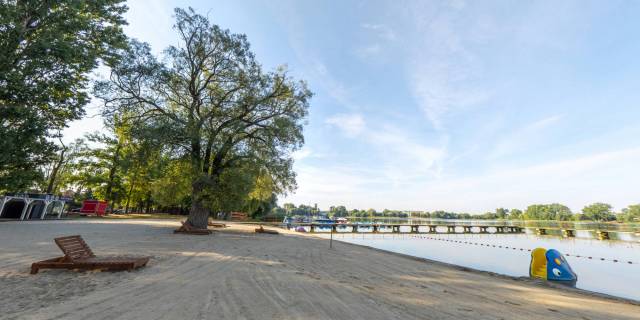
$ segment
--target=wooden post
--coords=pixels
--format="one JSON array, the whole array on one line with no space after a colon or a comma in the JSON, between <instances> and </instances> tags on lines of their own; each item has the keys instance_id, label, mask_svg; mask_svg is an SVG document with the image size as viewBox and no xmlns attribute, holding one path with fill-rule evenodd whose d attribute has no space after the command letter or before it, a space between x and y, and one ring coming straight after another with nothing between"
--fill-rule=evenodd
<instances>
[{"instance_id":1,"label":"wooden post","mask_svg":"<svg viewBox=\"0 0 640 320\"><path fill-rule=\"evenodd\" d=\"M375 224L373 225L373 229L372 233L378 233L379 231L379 225Z\"/></svg>"},{"instance_id":2,"label":"wooden post","mask_svg":"<svg viewBox=\"0 0 640 320\"><path fill-rule=\"evenodd\" d=\"M358 226L359 225L355 224L353 225L352 226L352 233L357 233L358 231Z\"/></svg>"},{"instance_id":3,"label":"wooden post","mask_svg":"<svg viewBox=\"0 0 640 320\"><path fill-rule=\"evenodd\" d=\"M455 226L447 226L447 233L455 233Z\"/></svg>"},{"instance_id":4,"label":"wooden post","mask_svg":"<svg viewBox=\"0 0 640 320\"><path fill-rule=\"evenodd\" d=\"M545 235L547 234L546 229L542 228L537 228L536 230L536 234L539 235Z\"/></svg>"},{"instance_id":5,"label":"wooden post","mask_svg":"<svg viewBox=\"0 0 640 320\"><path fill-rule=\"evenodd\" d=\"M418 233L418 226L414 225L411 225L411 233Z\"/></svg>"},{"instance_id":6,"label":"wooden post","mask_svg":"<svg viewBox=\"0 0 640 320\"><path fill-rule=\"evenodd\" d=\"M332 249L333 233L335 228L335 224L334 224L331 229L330 234L330 249Z\"/></svg>"},{"instance_id":7,"label":"wooden post","mask_svg":"<svg viewBox=\"0 0 640 320\"><path fill-rule=\"evenodd\" d=\"M314 233L315 231L315 226L314 224L310 224L310 233Z\"/></svg>"},{"instance_id":8,"label":"wooden post","mask_svg":"<svg viewBox=\"0 0 640 320\"><path fill-rule=\"evenodd\" d=\"M429 225L429 233L437 233L437 226L433 225Z\"/></svg>"},{"instance_id":9,"label":"wooden post","mask_svg":"<svg viewBox=\"0 0 640 320\"><path fill-rule=\"evenodd\" d=\"M599 240L608 240L610 239L608 231L605 231L597 230L596 233Z\"/></svg>"}]
</instances>

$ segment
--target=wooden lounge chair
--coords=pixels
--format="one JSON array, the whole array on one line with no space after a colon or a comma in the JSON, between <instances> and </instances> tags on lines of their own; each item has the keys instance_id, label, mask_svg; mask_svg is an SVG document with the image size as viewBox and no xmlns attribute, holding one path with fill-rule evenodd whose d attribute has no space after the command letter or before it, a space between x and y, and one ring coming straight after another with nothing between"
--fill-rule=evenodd
<instances>
[{"instance_id":1,"label":"wooden lounge chair","mask_svg":"<svg viewBox=\"0 0 640 320\"><path fill-rule=\"evenodd\" d=\"M275 230L264 229L263 226L259 226L261 227L255 229L255 232L258 233L275 234L279 234L279 232Z\"/></svg>"},{"instance_id":2,"label":"wooden lounge chair","mask_svg":"<svg viewBox=\"0 0 640 320\"><path fill-rule=\"evenodd\" d=\"M36 274L41 269L49 268L50 269L67 269L71 270L75 269L90 270L99 269L113 271L133 270L145 266L149 260L149 257L134 257L126 256L104 257L96 257L90 248L82 238L78 235L55 238L54 240L65 256L46 260L33 263L31 267L31 274Z\"/></svg>"},{"instance_id":3,"label":"wooden lounge chair","mask_svg":"<svg viewBox=\"0 0 640 320\"><path fill-rule=\"evenodd\" d=\"M195 235L208 235L212 233L212 231L207 229L201 229L193 227L190 223L186 222L183 222L181 227L175 230L174 229L174 233L190 234Z\"/></svg>"}]
</instances>

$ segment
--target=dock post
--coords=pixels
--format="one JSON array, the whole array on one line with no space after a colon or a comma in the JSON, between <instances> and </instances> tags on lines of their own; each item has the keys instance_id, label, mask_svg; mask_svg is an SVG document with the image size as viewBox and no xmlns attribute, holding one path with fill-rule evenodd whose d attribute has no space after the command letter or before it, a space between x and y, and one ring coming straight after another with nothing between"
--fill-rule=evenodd
<instances>
[{"instance_id":1,"label":"dock post","mask_svg":"<svg viewBox=\"0 0 640 320\"><path fill-rule=\"evenodd\" d=\"M466 233L472 233L471 228L471 226L463 226L463 232Z\"/></svg>"},{"instance_id":2,"label":"dock post","mask_svg":"<svg viewBox=\"0 0 640 320\"><path fill-rule=\"evenodd\" d=\"M480 228L480 233L488 233L487 228L487 226L482 226L478 227Z\"/></svg>"},{"instance_id":3,"label":"dock post","mask_svg":"<svg viewBox=\"0 0 640 320\"><path fill-rule=\"evenodd\" d=\"M544 228L537 228L536 230L536 234L539 235L546 235L547 233L546 229Z\"/></svg>"},{"instance_id":4,"label":"dock post","mask_svg":"<svg viewBox=\"0 0 640 320\"><path fill-rule=\"evenodd\" d=\"M447 233L456 233L455 230L455 226L447 226Z\"/></svg>"},{"instance_id":5,"label":"dock post","mask_svg":"<svg viewBox=\"0 0 640 320\"><path fill-rule=\"evenodd\" d=\"M378 233L379 231L379 225L374 224L373 227L373 229L372 233Z\"/></svg>"},{"instance_id":6,"label":"dock post","mask_svg":"<svg viewBox=\"0 0 640 320\"><path fill-rule=\"evenodd\" d=\"M429 225L429 233L437 233L437 226L433 225Z\"/></svg>"},{"instance_id":7,"label":"dock post","mask_svg":"<svg viewBox=\"0 0 640 320\"><path fill-rule=\"evenodd\" d=\"M400 226L395 225L393 226L392 227L392 232L395 233L399 233L400 231Z\"/></svg>"},{"instance_id":8,"label":"dock post","mask_svg":"<svg viewBox=\"0 0 640 320\"><path fill-rule=\"evenodd\" d=\"M599 240L608 240L610 239L608 231L605 231L597 230L596 233Z\"/></svg>"},{"instance_id":9,"label":"dock post","mask_svg":"<svg viewBox=\"0 0 640 320\"><path fill-rule=\"evenodd\" d=\"M411 233L418 233L418 226L416 225L411 225Z\"/></svg>"},{"instance_id":10,"label":"dock post","mask_svg":"<svg viewBox=\"0 0 640 320\"><path fill-rule=\"evenodd\" d=\"M575 237L575 235L574 230L570 229L562 229L562 231L563 237L567 238L571 237Z\"/></svg>"},{"instance_id":11,"label":"dock post","mask_svg":"<svg viewBox=\"0 0 640 320\"><path fill-rule=\"evenodd\" d=\"M496 229L496 233L502 234L503 232L504 234L504 226L497 226L495 227Z\"/></svg>"},{"instance_id":12,"label":"dock post","mask_svg":"<svg viewBox=\"0 0 640 320\"><path fill-rule=\"evenodd\" d=\"M352 233L358 233L358 225L354 224L353 226L352 224Z\"/></svg>"},{"instance_id":13,"label":"dock post","mask_svg":"<svg viewBox=\"0 0 640 320\"><path fill-rule=\"evenodd\" d=\"M312 224L310 226L310 233L314 233L315 231L315 226L316 225Z\"/></svg>"},{"instance_id":14,"label":"dock post","mask_svg":"<svg viewBox=\"0 0 640 320\"><path fill-rule=\"evenodd\" d=\"M334 224L332 226L332 232L337 232L337 226L338 225Z\"/></svg>"}]
</instances>

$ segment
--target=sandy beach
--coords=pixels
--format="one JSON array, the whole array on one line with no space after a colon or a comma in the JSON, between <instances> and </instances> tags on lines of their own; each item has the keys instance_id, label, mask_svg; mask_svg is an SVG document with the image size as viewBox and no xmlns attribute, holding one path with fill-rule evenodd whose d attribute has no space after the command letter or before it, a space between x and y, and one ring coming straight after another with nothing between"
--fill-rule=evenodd
<instances>
[{"instance_id":1,"label":"sandy beach","mask_svg":"<svg viewBox=\"0 0 640 320\"><path fill-rule=\"evenodd\" d=\"M173 220L73 220L65 221L0 222L0 319L446 319L640 319L640 305L574 290L562 290L527 280L518 280L412 258L336 241L330 250L327 240L286 232L280 235L254 234L252 226L234 225L208 236L175 235L171 232L180 224ZM80 233L98 255L132 254L152 256L147 267L131 272L73 272L61 270L43 270L37 275L29 275L30 264L35 261L59 256L60 252L53 242L54 237Z\"/></svg>"}]
</instances>

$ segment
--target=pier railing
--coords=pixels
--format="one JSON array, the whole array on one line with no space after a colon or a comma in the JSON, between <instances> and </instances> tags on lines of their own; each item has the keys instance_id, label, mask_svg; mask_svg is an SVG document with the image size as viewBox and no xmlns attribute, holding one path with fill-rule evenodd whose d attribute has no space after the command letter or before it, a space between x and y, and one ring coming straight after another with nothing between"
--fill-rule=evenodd
<instances>
[{"instance_id":1,"label":"pier railing","mask_svg":"<svg viewBox=\"0 0 640 320\"><path fill-rule=\"evenodd\" d=\"M505 225L451 225L421 224L348 224L306 223L294 223L285 225L287 229L295 229L299 227L309 228L308 232L314 233L320 230L325 230L337 233L396 233L419 234L490 234L517 234L524 233L524 227ZM444 227L447 231L442 231Z\"/></svg>"}]
</instances>

